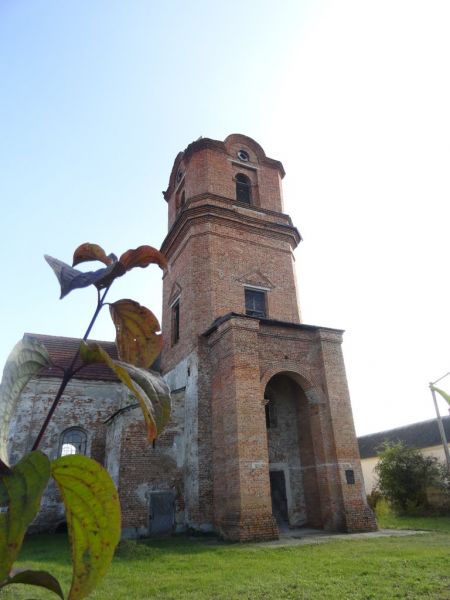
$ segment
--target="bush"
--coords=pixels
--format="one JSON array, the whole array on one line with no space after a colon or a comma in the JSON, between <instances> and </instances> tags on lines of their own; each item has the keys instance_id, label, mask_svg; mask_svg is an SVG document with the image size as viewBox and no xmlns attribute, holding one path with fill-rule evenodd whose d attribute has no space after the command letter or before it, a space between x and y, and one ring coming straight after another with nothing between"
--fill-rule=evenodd
<instances>
[{"instance_id":1,"label":"bush","mask_svg":"<svg viewBox=\"0 0 450 600\"><path fill-rule=\"evenodd\" d=\"M393 518L394 514L390 505L386 498L382 497L377 503L374 511L377 520L381 520L389 518Z\"/></svg>"},{"instance_id":2,"label":"bush","mask_svg":"<svg viewBox=\"0 0 450 600\"><path fill-rule=\"evenodd\" d=\"M379 461L375 469L378 476L378 488L381 493L389 502L394 510L399 514L412 513L422 513L430 508L427 496L427 488L435 486L441 488L445 485L443 473L438 461L435 457L424 456L418 449L408 447L402 442L396 443L385 443L379 453Z\"/></svg>"},{"instance_id":3,"label":"bush","mask_svg":"<svg viewBox=\"0 0 450 600\"><path fill-rule=\"evenodd\" d=\"M383 497L383 496L378 488L374 488L367 496L367 501L370 508L375 512L377 505Z\"/></svg>"}]
</instances>

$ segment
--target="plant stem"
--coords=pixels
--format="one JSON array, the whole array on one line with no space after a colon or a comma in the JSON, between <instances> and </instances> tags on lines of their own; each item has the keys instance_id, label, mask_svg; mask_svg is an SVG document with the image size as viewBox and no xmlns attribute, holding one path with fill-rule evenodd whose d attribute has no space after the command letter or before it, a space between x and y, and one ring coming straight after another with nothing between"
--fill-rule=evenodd
<instances>
[{"instance_id":1,"label":"plant stem","mask_svg":"<svg viewBox=\"0 0 450 600\"><path fill-rule=\"evenodd\" d=\"M47 428L52 416L58 405L62 395L67 385L73 376L75 365L80 353L80 348L78 348L69 367L65 372L57 393L48 413L32 447L32 451L37 449ZM112 282L106 287L101 299L100 297L100 293L98 293L98 300L96 309L90 323L82 339L84 342L87 339L103 306L105 297L108 292Z\"/></svg>"}]
</instances>

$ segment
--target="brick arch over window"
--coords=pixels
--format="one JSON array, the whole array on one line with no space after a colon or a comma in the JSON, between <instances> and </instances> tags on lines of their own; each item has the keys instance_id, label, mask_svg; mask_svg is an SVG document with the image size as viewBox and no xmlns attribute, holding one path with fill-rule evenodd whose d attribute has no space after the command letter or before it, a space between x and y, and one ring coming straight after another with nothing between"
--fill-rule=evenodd
<instances>
[{"instance_id":1,"label":"brick arch over window","mask_svg":"<svg viewBox=\"0 0 450 600\"><path fill-rule=\"evenodd\" d=\"M254 153L259 163L266 159L265 152L261 146L256 141L249 137L241 134L231 134L224 140L224 144L228 152L231 152L233 147L243 147L244 150L249 150Z\"/></svg>"},{"instance_id":2,"label":"brick arch over window","mask_svg":"<svg viewBox=\"0 0 450 600\"><path fill-rule=\"evenodd\" d=\"M61 432L58 456L62 456L74 454L86 454L87 444L87 433L82 427L71 427Z\"/></svg>"}]
</instances>

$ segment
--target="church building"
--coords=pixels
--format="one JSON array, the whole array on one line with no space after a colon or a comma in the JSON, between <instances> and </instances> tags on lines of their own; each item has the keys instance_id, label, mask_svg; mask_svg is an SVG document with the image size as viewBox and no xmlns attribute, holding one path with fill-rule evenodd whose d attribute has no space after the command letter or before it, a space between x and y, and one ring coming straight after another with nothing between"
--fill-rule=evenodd
<instances>
[{"instance_id":1,"label":"church building","mask_svg":"<svg viewBox=\"0 0 450 600\"><path fill-rule=\"evenodd\" d=\"M70 383L43 441L42 449L53 459L67 449L93 456L108 468L120 492L124 537L190 530L218 533L226 539L237 541L275 539L286 528L306 526L333 531L366 531L376 529L375 518L367 505L342 353L342 330L303 324L300 313L295 278L293 253L302 238L283 208L282 191L283 165L267 156L259 144L247 136L234 134L221 141L201 137L177 155L164 196L168 209L168 231L161 248L169 263L163 278L163 350L160 361L161 370L172 392L172 419L154 447L148 445L140 411L118 381L101 365L88 366ZM59 373L48 371L30 383L21 399L11 430L11 454L17 458L28 450L58 384ZM54 488L49 488L35 530L56 527L63 519L63 510ZM55 363L64 365L79 340L36 335L48 348ZM105 343L106 350L113 352L113 344Z\"/></svg>"}]
</instances>

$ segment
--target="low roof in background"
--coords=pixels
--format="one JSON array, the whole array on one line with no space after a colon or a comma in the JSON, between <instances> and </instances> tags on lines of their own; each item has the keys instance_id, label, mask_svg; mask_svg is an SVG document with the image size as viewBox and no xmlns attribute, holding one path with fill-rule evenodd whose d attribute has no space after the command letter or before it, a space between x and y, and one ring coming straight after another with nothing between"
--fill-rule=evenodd
<instances>
[{"instance_id":1,"label":"low roof in background","mask_svg":"<svg viewBox=\"0 0 450 600\"><path fill-rule=\"evenodd\" d=\"M400 441L404 442L407 446L417 448L423 448L437 446L442 444L439 431L438 424L436 419L424 421L389 430L366 435L358 438L359 447L361 459L377 456L380 446L385 442L390 442L395 443ZM447 439L450 440L450 416L446 416L442 418Z\"/></svg>"}]
</instances>

